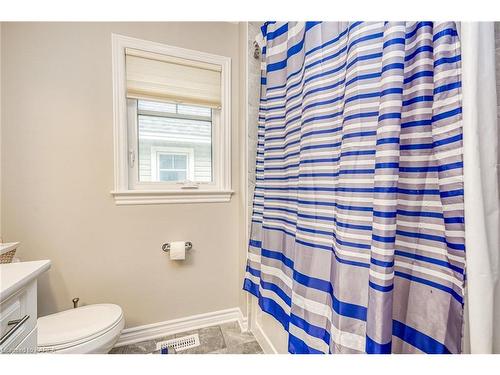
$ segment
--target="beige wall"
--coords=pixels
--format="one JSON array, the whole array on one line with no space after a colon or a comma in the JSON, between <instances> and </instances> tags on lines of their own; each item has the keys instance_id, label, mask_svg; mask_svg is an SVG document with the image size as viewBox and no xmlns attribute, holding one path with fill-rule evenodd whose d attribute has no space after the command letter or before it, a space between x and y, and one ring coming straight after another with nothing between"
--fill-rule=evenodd
<instances>
[{"instance_id":1,"label":"beige wall","mask_svg":"<svg viewBox=\"0 0 500 375\"><path fill-rule=\"evenodd\" d=\"M500 124L500 22L495 22L495 39L496 61L496 78L497 100L497 123ZM497 281L495 289L495 316L496 322L500 322L500 281ZM500 353L500 324L494 324L493 347L493 353ZM500 168L497 167L499 190L500 193ZM498 166L500 167L500 153L498 153ZM500 145L500 131L498 134L499 138L497 141Z\"/></svg>"},{"instance_id":2,"label":"beige wall","mask_svg":"<svg viewBox=\"0 0 500 375\"><path fill-rule=\"evenodd\" d=\"M0 22L0 242L2 242L2 227L1 222L2 222L1 218L2 206L1 198L2 182L1 158L2 152L1 153L2 148L1 144L2 144L1 138L2 130L2 122L1 105L2 99L1 101L2 82L1 67L2 53L1 42L2 38L1 34L2 28L2 22Z\"/></svg>"},{"instance_id":3,"label":"beige wall","mask_svg":"<svg viewBox=\"0 0 500 375\"><path fill-rule=\"evenodd\" d=\"M6 241L22 241L18 255L24 260L52 259L52 269L39 282L39 313L43 315L71 307L71 299L77 295L84 304L109 302L122 305L129 327L243 305L240 268L245 250L241 245L242 206L239 149L243 132L238 112L240 71L239 26L233 23L170 23L4 23L2 33L2 210L2 233ZM109 192L113 189L113 159L111 53L111 32L231 57L232 61L232 135L233 139L232 182L235 193L230 203L136 206L116 206ZM161 243L173 240L191 240L195 246L186 262L172 263L161 249Z\"/></svg>"},{"instance_id":4,"label":"beige wall","mask_svg":"<svg viewBox=\"0 0 500 375\"><path fill-rule=\"evenodd\" d=\"M240 217L240 239L239 243L240 249L238 284L240 288L242 288L245 272L248 242L247 225L247 220L248 202L247 198L248 192L248 177L247 154L248 146L247 135L248 131L247 118L248 99L247 92L248 81L247 78L248 67L247 52L247 41L248 37L247 26L247 22L239 22L239 35L240 85L239 97L240 97L239 115L241 127L240 128L240 143L239 147L240 163L240 193L239 197ZM239 299L239 306L245 316L248 316L248 293L242 292Z\"/></svg>"}]
</instances>

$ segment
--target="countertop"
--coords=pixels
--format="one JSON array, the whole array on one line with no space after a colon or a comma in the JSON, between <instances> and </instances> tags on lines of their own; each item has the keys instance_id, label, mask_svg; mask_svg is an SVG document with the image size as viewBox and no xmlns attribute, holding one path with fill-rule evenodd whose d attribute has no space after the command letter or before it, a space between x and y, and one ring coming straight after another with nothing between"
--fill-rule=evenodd
<instances>
[{"instance_id":1,"label":"countertop","mask_svg":"<svg viewBox=\"0 0 500 375\"><path fill-rule=\"evenodd\" d=\"M1 302L8 298L17 291L44 272L45 272L51 267L51 260L41 260L39 261L20 262L5 264L0 264L0 302Z\"/></svg>"}]
</instances>

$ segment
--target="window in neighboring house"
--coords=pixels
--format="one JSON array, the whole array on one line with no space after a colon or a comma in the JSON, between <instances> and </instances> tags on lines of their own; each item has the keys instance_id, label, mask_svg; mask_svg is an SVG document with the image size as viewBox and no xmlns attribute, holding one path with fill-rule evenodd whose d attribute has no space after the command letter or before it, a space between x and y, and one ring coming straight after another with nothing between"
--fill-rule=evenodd
<instances>
[{"instance_id":1,"label":"window in neighboring house","mask_svg":"<svg viewBox=\"0 0 500 375\"><path fill-rule=\"evenodd\" d=\"M231 136L230 132L231 104L230 88L231 72L230 58L117 35L113 35L113 83L114 105L115 189L112 193L117 204L143 204L197 202L228 202L231 196Z\"/></svg>"},{"instance_id":2,"label":"window in neighboring house","mask_svg":"<svg viewBox=\"0 0 500 375\"><path fill-rule=\"evenodd\" d=\"M188 154L176 154L158 153L158 165L157 169L158 181L184 181L188 180L189 171L188 168Z\"/></svg>"}]
</instances>

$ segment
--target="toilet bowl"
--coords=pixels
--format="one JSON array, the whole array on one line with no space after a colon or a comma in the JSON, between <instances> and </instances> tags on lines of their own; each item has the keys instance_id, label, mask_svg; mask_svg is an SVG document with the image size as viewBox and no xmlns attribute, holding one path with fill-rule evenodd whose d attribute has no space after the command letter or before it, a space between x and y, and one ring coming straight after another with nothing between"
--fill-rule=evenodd
<instances>
[{"instance_id":1,"label":"toilet bowl","mask_svg":"<svg viewBox=\"0 0 500 375\"><path fill-rule=\"evenodd\" d=\"M38 328L38 352L49 353L47 352L80 354L93 353L97 354L109 352L118 339L124 326L125 322L122 310L120 306L112 304L95 304L81 307L38 318L37 324Z\"/></svg>"}]
</instances>

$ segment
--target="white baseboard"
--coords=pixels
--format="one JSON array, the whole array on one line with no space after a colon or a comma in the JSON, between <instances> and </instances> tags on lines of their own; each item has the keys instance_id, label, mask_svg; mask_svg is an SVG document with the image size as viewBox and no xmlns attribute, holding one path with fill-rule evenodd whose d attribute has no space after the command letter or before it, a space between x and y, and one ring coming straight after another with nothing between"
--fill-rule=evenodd
<instances>
[{"instance_id":1,"label":"white baseboard","mask_svg":"<svg viewBox=\"0 0 500 375\"><path fill-rule=\"evenodd\" d=\"M248 331L249 327L248 321L248 317L243 317L243 315L242 314L241 319L238 319L238 322L240 326L241 331L244 332ZM241 311L240 312L241 314Z\"/></svg>"},{"instance_id":2,"label":"white baseboard","mask_svg":"<svg viewBox=\"0 0 500 375\"><path fill-rule=\"evenodd\" d=\"M187 331L225 323L234 321L238 322L242 331L248 330L248 320L243 315L239 308L231 308L224 310L216 311L157 323L129 328L123 330L115 346L117 347L167 336Z\"/></svg>"},{"instance_id":3,"label":"white baseboard","mask_svg":"<svg viewBox=\"0 0 500 375\"><path fill-rule=\"evenodd\" d=\"M254 323L251 331L254 336L261 347L265 354L278 354L278 352L268 337L264 332L260 325L255 321Z\"/></svg>"}]
</instances>

